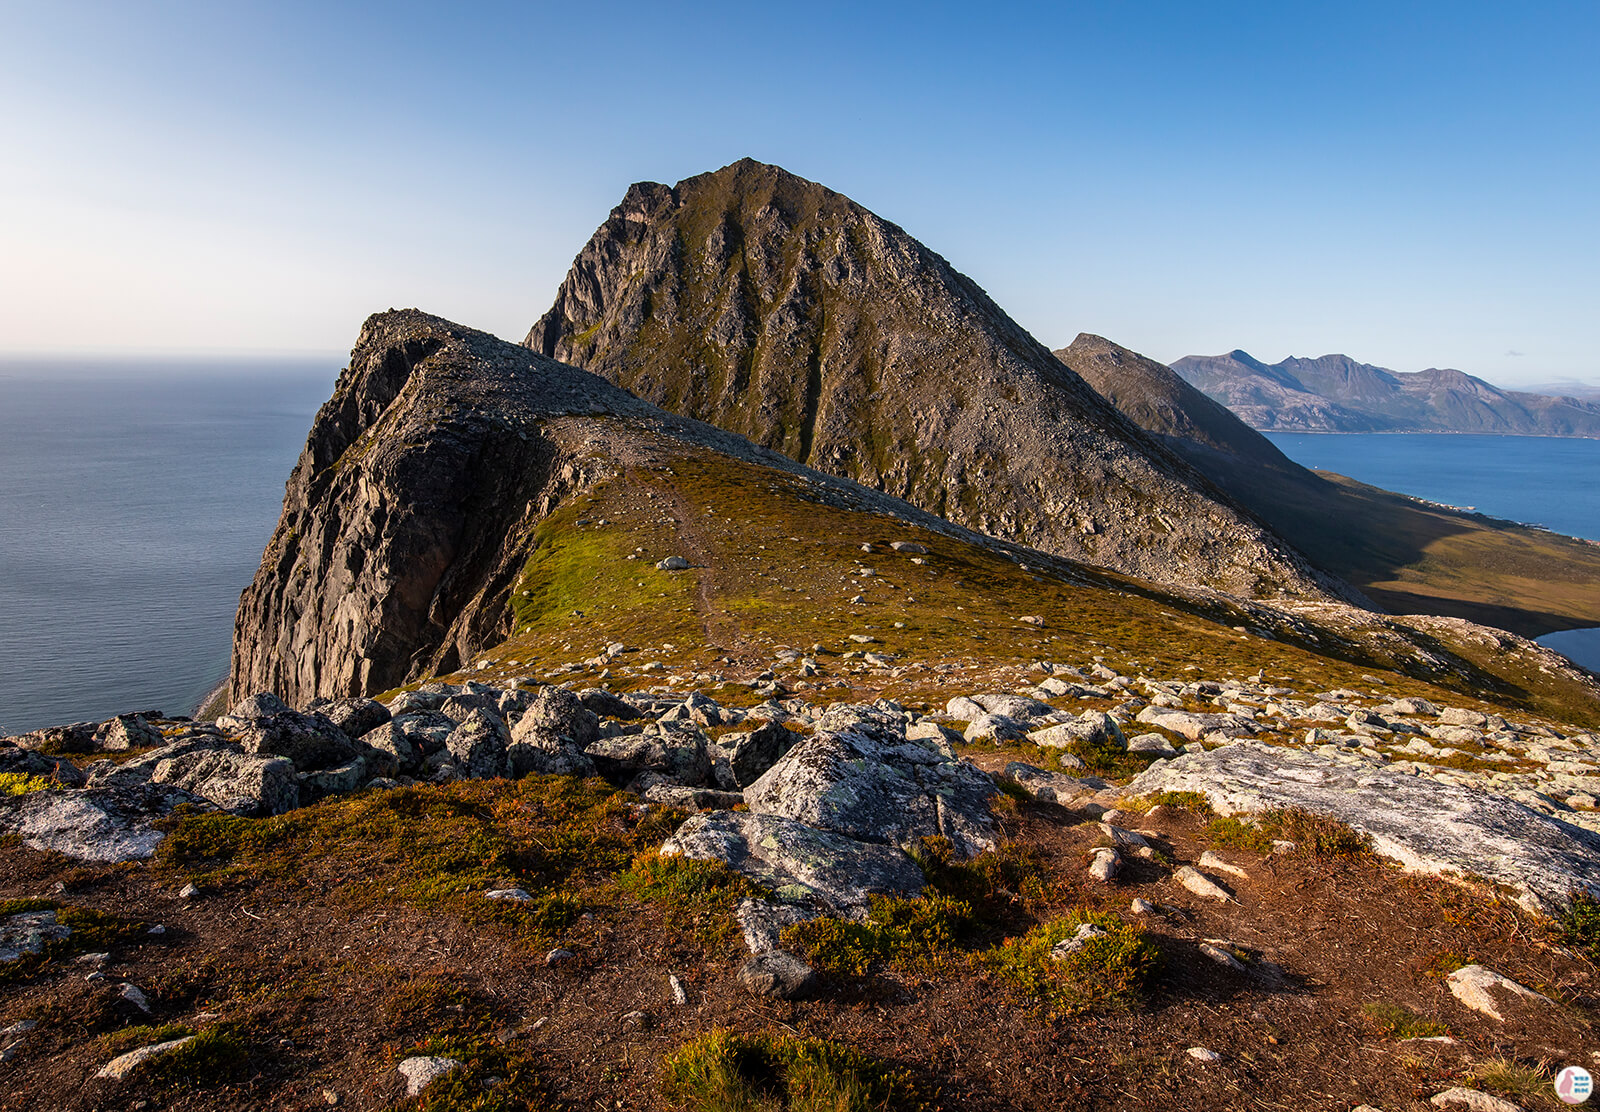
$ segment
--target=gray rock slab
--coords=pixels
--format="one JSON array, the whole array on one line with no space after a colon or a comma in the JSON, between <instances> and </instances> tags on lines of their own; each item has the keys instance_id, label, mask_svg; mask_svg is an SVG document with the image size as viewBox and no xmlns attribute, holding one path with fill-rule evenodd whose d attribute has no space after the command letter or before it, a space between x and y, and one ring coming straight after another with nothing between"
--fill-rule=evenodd
<instances>
[{"instance_id":1,"label":"gray rock slab","mask_svg":"<svg viewBox=\"0 0 1600 1112\"><path fill-rule=\"evenodd\" d=\"M74 790L32 792L13 797L0 796L0 829L17 833L28 846L87 861L111 863L152 857L164 834L153 828L153 821L171 812L178 804L187 803L203 811L213 809L211 804L192 793L167 785L142 785L126 788L90 788Z\"/></svg>"},{"instance_id":2,"label":"gray rock slab","mask_svg":"<svg viewBox=\"0 0 1600 1112\"><path fill-rule=\"evenodd\" d=\"M866 913L871 895L914 895L925 883L919 866L899 848L864 842L778 815L717 811L692 815L662 847L662 853L723 862L790 901L815 902L833 913L858 918Z\"/></svg>"},{"instance_id":3,"label":"gray rock slab","mask_svg":"<svg viewBox=\"0 0 1600 1112\"><path fill-rule=\"evenodd\" d=\"M782 816L863 841L913 847L925 836L941 835L949 839L959 854L969 855L994 845L994 824L988 801L997 789L989 777L968 762L947 756L947 749L905 739L901 723L897 733L870 719L860 725L816 733L798 744L744 791L746 803L753 814ZM836 722L825 714L819 724Z\"/></svg>"},{"instance_id":4,"label":"gray rock slab","mask_svg":"<svg viewBox=\"0 0 1600 1112\"><path fill-rule=\"evenodd\" d=\"M1372 837L1374 850L1412 870L1432 874L1472 874L1516 889L1527 909L1551 912L1563 906L1574 887L1600 891L1600 835L1485 791L1403 773L1365 761L1275 747L1251 742L1184 756L1151 767L1127 785L1129 796L1169 791L1200 791L1221 814L1240 814L1291 806L1333 817Z\"/></svg>"}]
</instances>

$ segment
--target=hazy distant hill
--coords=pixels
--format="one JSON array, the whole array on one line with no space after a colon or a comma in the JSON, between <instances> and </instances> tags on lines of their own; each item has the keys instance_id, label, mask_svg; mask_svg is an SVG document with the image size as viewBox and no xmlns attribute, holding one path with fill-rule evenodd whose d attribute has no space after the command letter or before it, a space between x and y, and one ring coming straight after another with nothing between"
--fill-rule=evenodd
<instances>
[{"instance_id":1,"label":"hazy distant hill","mask_svg":"<svg viewBox=\"0 0 1600 1112\"><path fill-rule=\"evenodd\" d=\"M1377 603L1397 613L1428 613L1458 616L1531 635L1600 623L1600 546L1540 530L1425 503L1329 473L1315 473L1289 460L1267 439L1163 365L1097 336L1082 335L1054 354L1130 418L1188 460L1227 493L1331 573L1358 587ZM1351 393L1372 386L1364 367L1347 360L1339 365L1325 359L1323 381L1341 375L1351 382ZM1263 366L1262 381L1287 372ZM1339 408L1318 398L1323 408Z\"/></svg>"},{"instance_id":2,"label":"hazy distant hill","mask_svg":"<svg viewBox=\"0 0 1600 1112\"><path fill-rule=\"evenodd\" d=\"M1443 432L1600 437L1600 400L1503 390L1462 371L1432 368L1417 372L1397 372L1333 354L1314 359L1292 357L1269 366L1239 349L1218 357L1187 356L1172 364L1173 370L1213 399L1225 405L1254 428L1275 431L1328 431Z\"/></svg>"}]
</instances>

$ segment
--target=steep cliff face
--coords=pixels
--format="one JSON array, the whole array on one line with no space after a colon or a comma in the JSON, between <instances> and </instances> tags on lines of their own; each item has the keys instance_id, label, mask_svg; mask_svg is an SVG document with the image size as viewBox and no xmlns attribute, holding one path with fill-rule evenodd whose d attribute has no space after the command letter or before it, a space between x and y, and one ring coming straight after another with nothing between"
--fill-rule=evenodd
<instances>
[{"instance_id":1,"label":"steep cliff face","mask_svg":"<svg viewBox=\"0 0 1600 1112\"><path fill-rule=\"evenodd\" d=\"M419 675L443 671L508 631L507 591L526 555L530 527L566 495L589 484L608 466L583 448L570 418L647 413L649 408L596 378L473 331L410 310L374 316L367 322L333 396L321 409L288 484L283 514L237 614L231 680L233 691L273 690L291 702L380 691Z\"/></svg>"},{"instance_id":2,"label":"steep cliff face","mask_svg":"<svg viewBox=\"0 0 1600 1112\"><path fill-rule=\"evenodd\" d=\"M580 253L551 307L524 341L534 350L593 371L666 409L729 429L818 469L851 478L991 535L1164 582L1215 587L1238 593L1319 595L1339 588L1314 572L1293 549L1122 415L1006 315L979 287L909 235L842 196L777 168L746 160L673 186L636 184Z\"/></svg>"}]
</instances>

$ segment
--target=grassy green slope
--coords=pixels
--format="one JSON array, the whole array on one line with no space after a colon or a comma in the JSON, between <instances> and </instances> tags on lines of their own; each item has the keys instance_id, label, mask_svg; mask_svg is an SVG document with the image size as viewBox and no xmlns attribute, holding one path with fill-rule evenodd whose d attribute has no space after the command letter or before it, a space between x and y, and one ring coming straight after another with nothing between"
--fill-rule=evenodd
<instances>
[{"instance_id":1,"label":"grassy green slope","mask_svg":"<svg viewBox=\"0 0 1600 1112\"><path fill-rule=\"evenodd\" d=\"M515 629L507 641L482 655L481 677L492 680L530 674L622 688L651 685L673 672L708 690L760 674L785 647L819 657L823 673L798 690L836 691L837 699L879 694L913 703L938 700L1041 659L1083 665L1098 657L1129 674L1187 677L1245 676L1259 670L1291 686L1372 686L1373 672L1394 690L1460 703L1463 695L1573 721L1600 721L1591 691L1569 678L1518 666L1506 655L1448 641L1432 646L1450 661L1446 668L1421 661L1411 644L1216 596L1174 594L1150 585L838 503L838 496L802 476L733 460L714 452L662 443L649 463L635 464L544 520L514 595ZM654 563L673 554L691 561L688 572L659 571ZM632 650L609 661L600 659L606 645L619 642ZM927 555L893 551L896 540L925 546ZM887 664L865 661L864 651L891 657Z\"/></svg>"}]
</instances>

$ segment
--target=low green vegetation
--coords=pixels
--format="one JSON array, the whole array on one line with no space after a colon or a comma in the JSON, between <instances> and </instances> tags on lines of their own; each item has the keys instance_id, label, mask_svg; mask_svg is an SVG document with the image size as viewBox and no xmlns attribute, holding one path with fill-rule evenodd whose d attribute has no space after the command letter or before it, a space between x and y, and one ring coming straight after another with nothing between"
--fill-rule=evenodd
<instances>
[{"instance_id":1,"label":"low green vegetation","mask_svg":"<svg viewBox=\"0 0 1600 1112\"><path fill-rule=\"evenodd\" d=\"M1011 939L986 955L987 962L1003 983L1052 1018L1090 1013L1128 1010L1140 1002L1161 961L1156 949L1139 926L1126 923L1113 914L1079 909L1063 917L1040 925L1019 938ZM1105 931L1104 937L1091 937L1075 950L1059 957L1052 955L1056 944L1074 937L1085 922Z\"/></svg>"},{"instance_id":2,"label":"low green vegetation","mask_svg":"<svg viewBox=\"0 0 1600 1112\"><path fill-rule=\"evenodd\" d=\"M1206 829L1207 836L1214 844L1266 853L1273 852L1276 842L1291 842L1297 854L1314 857L1354 857L1371 854L1371 839L1338 820L1294 808L1268 810L1248 820L1224 815L1212 819Z\"/></svg>"},{"instance_id":3,"label":"low green vegetation","mask_svg":"<svg viewBox=\"0 0 1600 1112\"><path fill-rule=\"evenodd\" d=\"M503 1046L486 1033L472 1032L435 1037L396 1054L396 1061L413 1056L445 1057L460 1062L461 1066L430 1084L416 1099L405 1106L420 1112L534 1112L553 1107L532 1057L524 1051Z\"/></svg>"},{"instance_id":4,"label":"low green vegetation","mask_svg":"<svg viewBox=\"0 0 1600 1112\"><path fill-rule=\"evenodd\" d=\"M587 894L596 894L617 874L629 869L639 854L660 844L684 815L669 808L641 808L636 798L596 780L530 776L517 781L487 780L361 793L265 820L220 815L190 815L178 821L158 849L157 862L204 886L252 885L266 879L329 885L345 903L359 907L393 900L425 909L448 909L470 923L497 923L532 941L548 941L582 914ZM521 887L535 898L527 901L486 900L485 890Z\"/></svg>"},{"instance_id":5,"label":"low green vegetation","mask_svg":"<svg viewBox=\"0 0 1600 1112\"><path fill-rule=\"evenodd\" d=\"M1588 891L1574 891L1566 908L1561 911L1557 918L1557 923L1563 943L1582 953L1593 963L1600 964L1600 899Z\"/></svg>"},{"instance_id":6,"label":"low green vegetation","mask_svg":"<svg viewBox=\"0 0 1600 1112\"><path fill-rule=\"evenodd\" d=\"M20 773L0 773L0 796L19 796L27 793L46 790L59 785L46 778Z\"/></svg>"},{"instance_id":7,"label":"low green vegetation","mask_svg":"<svg viewBox=\"0 0 1600 1112\"><path fill-rule=\"evenodd\" d=\"M741 900L763 895L758 887L719 861L693 859L681 856L664 856L652 850L639 854L628 870L616 876L617 885L623 892L660 908L669 925L693 930L703 944L729 940L735 928L733 912Z\"/></svg>"},{"instance_id":8,"label":"low green vegetation","mask_svg":"<svg viewBox=\"0 0 1600 1112\"><path fill-rule=\"evenodd\" d=\"M812 965L834 974L863 977L879 964L906 970L929 971L948 959L974 927L972 908L966 903L940 896L909 899L873 897L868 917L860 922L828 917L815 919L786 928L782 936L785 944L801 951Z\"/></svg>"},{"instance_id":9,"label":"low green vegetation","mask_svg":"<svg viewBox=\"0 0 1600 1112\"><path fill-rule=\"evenodd\" d=\"M150 1061L142 1070L147 1076L173 1084L197 1087L207 1087L225 1082L240 1075L248 1064L248 1052L239 1037L226 1029L208 1028L198 1032L190 1042Z\"/></svg>"},{"instance_id":10,"label":"low green vegetation","mask_svg":"<svg viewBox=\"0 0 1600 1112\"><path fill-rule=\"evenodd\" d=\"M1448 1035L1450 1030L1441 1022L1424 1018L1402 1005L1387 1001L1379 1001L1364 1005L1362 1010L1367 1019L1384 1033L1398 1039L1424 1038Z\"/></svg>"},{"instance_id":11,"label":"low green vegetation","mask_svg":"<svg viewBox=\"0 0 1600 1112\"><path fill-rule=\"evenodd\" d=\"M54 911L56 923L70 928L71 932L67 937L47 940L38 954L24 954L17 960L0 965L0 985L21 981L34 975L53 963L83 953L110 950L113 946L130 941L142 933L144 926L101 911L68 905L45 899L16 899L0 901L0 917L29 912Z\"/></svg>"},{"instance_id":12,"label":"low green vegetation","mask_svg":"<svg viewBox=\"0 0 1600 1112\"><path fill-rule=\"evenodd\" d=\"M882 1112L922 1108L908 1071L896 1069L868 1055L828 1040L777 1034L748 1035L717 1030L690 1041L662 1060L660 1089L669 1107L680 1112Z\"/></svg>"}]
</instances>

